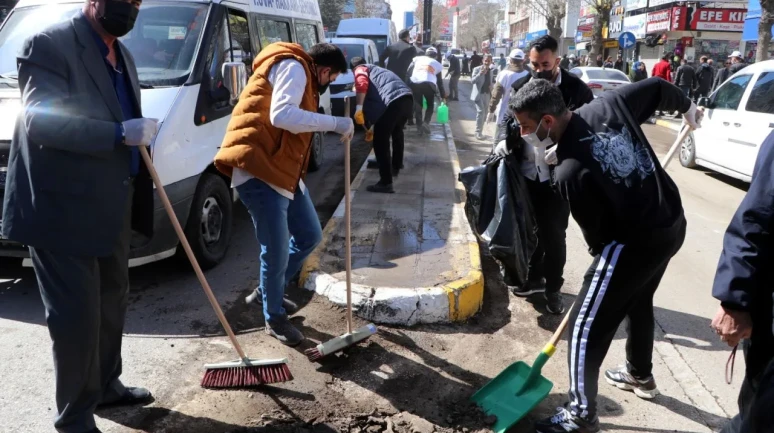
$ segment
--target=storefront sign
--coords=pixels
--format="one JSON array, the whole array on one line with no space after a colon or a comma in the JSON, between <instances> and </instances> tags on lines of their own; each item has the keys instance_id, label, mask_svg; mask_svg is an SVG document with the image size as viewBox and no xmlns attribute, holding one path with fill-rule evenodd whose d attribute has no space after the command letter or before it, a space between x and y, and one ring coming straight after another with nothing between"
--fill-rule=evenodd
<instances>
[{"instance_id":1,"label":"storefront sign","mask_svg":"<svg viewBox=\"0 0 774 433\"><path fill-rule=\"evenodd\" d=\"M671 9L661 10L662 11L652 12L647 14L647 18L646 33L660 32L665 31L669 31L670 27Z\"/></svg>"},{"instance_id":2,"label":"storefront sign","mask_svg":"<svg viewBox=\"0 0 774 433\"><path fill-rule=\"evenodd\" d=\"M540 37L548 34L548 30L547 29L543 29L535 32L531 32L526 34L526 41L529 42L536 39L540 38Z\"/></svg>"},{"instance_id":3,"label":"storefront sign","mask_svg":"<svg viewBox=\"0 0 774 433\"><path fill-rule=\"evenodd\" d=\"M646 8L648 5L648 0L623 0L623 5L626 11L632 11L638 9Z\"/></svg>"},{"instance_id":4,"label":"storefront sign","mask_svg":"<svg viewBox=\"0 0 774 433\"><path fill-rule=\"evenodd\" d=\"M631 32L637 39L641 39L646 36L647 14L641 14L632 16L624 18L623 29L624 32Z\"/></svg>"},{"instance_id":5,"label":"storefront sign","mask_svg":"<svg viewBox=\"0 0 774 433\"><path fill-rule=\"evenodd\" d=\"M682 36L681 41L684 47L693 47L694 43L694 38L692 37L683 37Z\"/></svg>"},{"instance_id":6,"label":"storefront sign","mask_svg":"<svg viewBox=\"0 0 774 433\"><path fill-rule=\"evenodd\" d=\"M610 15L610 22L608 28L608 37L611 38L617 39L620 35L623 30L623 17L620 15Z\"/></svg>"},{"instance_id":7,"label":"storefront sign","mask_svg":"<svg viewBox=\"0 0 774 433\"><path fill-rule=\"evenodd\" d=\"M618 45L618 41L606 41L603 43L603 47L606 48L618 48L619 44Z\"/></svg>"},{"instance_id":8,"label":"storefront sign","mask_svg":"<svg viewBox=\"0 0 774 433\"><path fill-rule=\"evenodd\" d=\"M672 7L671 26L671 31L682 30L686 30L687 11L687 7Z\"/></svg>"},{"instance_id":9,"label":"storefront sign","mask_svg":"<svg viewBox=\"0 0 774 433\"><path fill-rule=\"evenodd\" d=\"M692 30L731 31L735 32L744 30L744 22L747 15L746 9L719 9L697 8L694 12L690 27Z\"/></svg>"}]
</instances>

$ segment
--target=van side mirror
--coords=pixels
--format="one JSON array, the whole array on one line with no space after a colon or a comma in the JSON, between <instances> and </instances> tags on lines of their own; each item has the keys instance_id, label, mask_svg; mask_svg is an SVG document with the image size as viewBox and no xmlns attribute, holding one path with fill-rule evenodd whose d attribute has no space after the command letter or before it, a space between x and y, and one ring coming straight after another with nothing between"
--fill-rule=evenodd
<instances>
[{"instance_id":1,"label":"van side mirror","mask_svg":"<svg viewBox=\"0 0 774 433\"><path fill-rule=\"evenodd\" d=\"M242 91L246 85L247 81L246 65L242 62L225 62L222 66L223 85L229 92L229 102L233 107L237 102Z\"/></svg>"},{"instance_id":2,"label":"van side mirror","mask_svg":"<svg viewBox=\"0 0 774 433\"><path fill-rule=\"evenodd\" d=\"M711 105L710 99L707 97L702 97L698 99L697 106L702 107L708 108L712 108Z\"/></svg>"}]
</instances>

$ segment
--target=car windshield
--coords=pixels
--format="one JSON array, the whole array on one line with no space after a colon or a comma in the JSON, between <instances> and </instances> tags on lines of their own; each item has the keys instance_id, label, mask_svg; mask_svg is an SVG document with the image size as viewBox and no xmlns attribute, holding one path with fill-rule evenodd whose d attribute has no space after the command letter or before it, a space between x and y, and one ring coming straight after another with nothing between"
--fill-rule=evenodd
<instances>
[{"instance_id":1,"label":"car windshield","mask_svg":"<svg viewBox=\"0 0 774 433\"><path fill-rule=\"evenodd\" d=\"M381 54L385 50L387 46L387 36L369 35L348 35L345 37L369 39L375 43L377 49L377 53Z\"/></svg>"},{"instance_id":2,"label":"car windshield","mask_svg":"<svg viewBox=\"0 0 774 433\"><path fill-rule=\"evenodd\" d=\"M586 73L590 79L595 80L610 80L625 81L629 81L627 76L620 71L613 69L587 69Z\"/></svg>"},{"instance_id":3,"label":"car windshield","mask_svg":"<svg viewBox=\"0 0 774 433\"><path fill-rule=\"evenodd\" d=\"M121 38L135 60L140 83L147 86L163 86L182 85L187 79L193 65L194 56L206 16L207 6L189 3L161 2L145 1L143 5L134 28L129 34ZM17 9L10 15L0 30L0 76L15 79L17 75L16 56L26 39L41 29L74 16L82 7L82 3L42 5Z\"/></svg>"},{"instance_id":4,"label":"car windshield","mask_svg":"<svg viewBox=\"0 0 774 433\"><path fill-rule=\"evenodd\" d=\"M336 44L342 51L346 58L347 64L349 65L352 58L356 57L360 57L365 59L364 49L363 45L351 44Z\"/></svg>"}]
</instances>

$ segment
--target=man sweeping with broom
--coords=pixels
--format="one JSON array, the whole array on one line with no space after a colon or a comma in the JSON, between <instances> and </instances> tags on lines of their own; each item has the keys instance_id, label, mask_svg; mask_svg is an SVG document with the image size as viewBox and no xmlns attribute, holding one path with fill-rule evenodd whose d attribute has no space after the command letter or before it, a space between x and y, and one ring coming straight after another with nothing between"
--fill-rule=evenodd
<instances>
[{"instance_id":1,"label":"man sweeping with broom","mask_svg":"<svg viewBox=\"0 0 774 433\"><path fill-rule=\"evenodd\" d=\"M653 296L670 260L681 247L685 236L686 223L678 189L660 164L640 127L658 109L683 112L687 124L695 128L699 126L696 106L675 86L659 78L652 78L610 92L573 112L568 110L558 89L546 80L538 79L528 83L512 98L511 108L519 122L523 140L538 149L550 167L552 184L569 204L571 213L581 228L594 260L585 275L579 295L570 314L568 335L570 379L569 404L553 416L536 424L539 433L593 433L599 431L596 400L600 367L620 323L627 317L627 366L606 371L606 380L619 388L632 390L641 398L653 398L657 393L656 384L651 372L654 331Z\"/></svg>"},{"instance_id":2,"label":"man sweeping with broom","mask_svg":"<svg viewBox=\"0 0 774 433\"><path fill-rule=\"evenodd\" d=\"M264 48L253 63L253 72L235 107L221 148L215 157L215 164L218 170L232 178L232 185L251 215L261 252L259 285L255 294L247 299L263 305L267 333L288 346L296 346L304 340L304 335L289 322L283 303L285 287L298 271L306 258L321 241L322 231L311 197L303 181L309 161L313 133L332 131L342 135L343 139L350 139L355 131L352 119L318 114L319 97L339 74L347 70L346 58L338 47L325 43L314 45L307 54L298 44L274 43Z\"/></svg>"}]
</instances>

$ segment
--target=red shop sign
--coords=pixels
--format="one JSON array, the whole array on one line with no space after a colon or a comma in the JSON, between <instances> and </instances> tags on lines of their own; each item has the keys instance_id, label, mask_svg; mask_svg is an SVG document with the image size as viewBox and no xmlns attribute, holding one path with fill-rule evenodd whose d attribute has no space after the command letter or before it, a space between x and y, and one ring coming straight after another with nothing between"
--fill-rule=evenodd
<instances>
[{"instance_id":1,"label":"red shop sign","mask_svg":"<svg viewBox=\"0 0 774 433\"><path fill-rule=\"evenodd\" d=\"M697 8L694 12L690 27L691 29L698 30L727 31L743 31L744 23L747 13L746 9L723 9Z\"/></svg>"},{"instance_id":2,"label":"red shop sign","mask_svg":"<svg viewBox=\"0 0 774 433\"><path fill-rule=\"evenodd\" d=\"M687 29L686 23L687 17L687 7L673 7L671 17L671 31L683 30Z\"/></svg>"},{"instance_id":3,"label":"red shop sign","mask_svg":"<svg viewBox=\"0 0 774 433\"><path fill-rule=\"evenodd\" d=\"M669 31L671 22L670 21L671 13L671 9L666 9L660 11L648 13L646 19L646 33L658 32L663 31Z\"/></svg>"}]
</instances>

